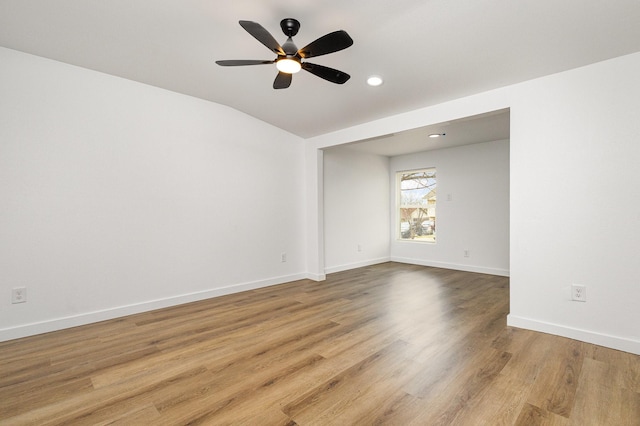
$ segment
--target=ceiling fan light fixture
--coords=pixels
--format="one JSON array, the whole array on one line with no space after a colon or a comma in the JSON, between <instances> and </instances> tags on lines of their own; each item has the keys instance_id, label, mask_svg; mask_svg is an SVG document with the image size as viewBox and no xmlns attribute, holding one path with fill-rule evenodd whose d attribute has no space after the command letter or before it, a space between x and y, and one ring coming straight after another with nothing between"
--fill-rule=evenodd
<instances>
[{"instance_id":1,"label":"ceiling fan light fixture","mask_svg":"<svg viewBox=\"0 0 640 426\"><path fill-rule=\"evenodd\" d=\"M299 72L301 69L301 63L294 59L285 58L277 60L276 65L277 69L281 72L289 74L293 74Z\"/></svg>"}]
</instances>

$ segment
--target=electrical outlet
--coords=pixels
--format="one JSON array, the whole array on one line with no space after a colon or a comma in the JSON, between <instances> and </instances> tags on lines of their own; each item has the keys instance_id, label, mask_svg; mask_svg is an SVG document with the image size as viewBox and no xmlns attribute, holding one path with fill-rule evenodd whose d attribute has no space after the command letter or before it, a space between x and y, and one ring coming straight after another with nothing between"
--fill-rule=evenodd
<instances>
[{"instance_id":1,"label":"electrical outlet","mask_svg":"<svg viewBox=\"0 0 640 426\"><path fill-rule=\"evenodd\" d=\"M287 254L288 253L284 252L282 253L281 254L281 262L283 263L287 262Z\"/></svg>"},{"instance_id":2,"label":"electrical outlet","mask_svg":"<svg viewBox=\"0 0 640 426\"><path fill-rule=\"evenodd\" d=\"M362 251L362 247L361 244L358 244L357 247L357 251L360 252Z\"/></svg>"},{"instance_id":3,"label":"electrical outlet","mask_svg":"<svg viewBox=\"0 0 640 426\"><path fill-rule=\"evenodd\" d=\"M572 300L575 301L586 302L586 286L582 285L573 284L571 290L572 288Z\"/></svg>"},{"instance_id":4,"label":"electrical outlet","mask_svg":"<svg viewBox=\"0 0 640 426\"><path fill-rule=\"evenodd\" d=\"M25 303L27 300L27 296L26 287L21 287L17 288L13 288L12 291L12 304Z\"/></svg>"},{"instance_id":5,"label":"electrical outlet","mask_svg":"<svg viewBox=\"0 0 640 426\"><path fill-rule=\"evenodd\" d=\"M465 258L469 258L470 256L470 251L467 249L465 249L464 252L464 256Z\"/></svg>"}]
</instances>

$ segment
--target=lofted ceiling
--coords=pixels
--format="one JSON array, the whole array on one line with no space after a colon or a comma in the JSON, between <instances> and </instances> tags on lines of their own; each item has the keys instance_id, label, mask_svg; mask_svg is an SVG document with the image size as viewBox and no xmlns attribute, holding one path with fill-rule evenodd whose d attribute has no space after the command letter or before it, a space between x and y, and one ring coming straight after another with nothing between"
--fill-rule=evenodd
<instances>
[{"instance_id":1,"label":"lofted ceiling","mask_svg":"<svg viewBox=\"0 0 640 426\"><path fill-rule=\"evenodd\" d=\"M178 92L229 106L302 137L307 138L438 103L635 52L640 51L640 0L367 0L294 0L235 0L231 2L191 0L0 0L0 46L14 49ZM304 71L295 75L290 89L274 90L275 66L219 67L214 61L225 59L272 59L276 56L240 27L238 20L256 21L266 28L282 44L286 39L279 27L280 19L294 17L302 23L295 41L299 48L332 31L343 29L355 40L351 48L310 61L347 72L352 77L345 85L332 84ZM373 73L384 77L383 86L368 87L364 81Z\"/></svg>"}]
</instances>

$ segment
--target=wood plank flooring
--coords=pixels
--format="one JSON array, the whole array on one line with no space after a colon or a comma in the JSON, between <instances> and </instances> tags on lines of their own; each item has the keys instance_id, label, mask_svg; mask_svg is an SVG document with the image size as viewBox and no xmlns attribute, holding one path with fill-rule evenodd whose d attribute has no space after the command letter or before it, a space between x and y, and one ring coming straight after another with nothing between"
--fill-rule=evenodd
<instances>
[{"instance_id":1,"label":"wood plank flooring","mask_svg":"<svg viewBox=\"0 0 640 426\"><path fill-rule=\"evenodd\" d=\"M0 425L434 425L640 425L640 357L564 338L507 327L509 282L508 278L402 264L388 263L329 275L325 282L299 281L23 339L0 343Z\"/></svg>"}]
</instances>

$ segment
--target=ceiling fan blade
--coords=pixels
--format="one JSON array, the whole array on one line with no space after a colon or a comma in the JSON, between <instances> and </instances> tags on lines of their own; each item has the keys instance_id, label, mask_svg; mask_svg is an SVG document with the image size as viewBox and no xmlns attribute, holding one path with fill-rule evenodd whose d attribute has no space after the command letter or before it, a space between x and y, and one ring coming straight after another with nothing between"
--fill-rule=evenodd
<instances>
[{"instance_id":1,"label":"ceiling fan blade","mask_svg":"<svg viewBox=\"0 0 640 426\"><path fill-rule=\"evenodd\" d=\"M339 30L325 35L312 42L306 46L298 50L298 55L302 58L309 58L339 51L350 47L353 43L353 41L349 35L343 30Z\"/></svg>"},{"instance_id":2,"label":"ceiling fan blade","mask_svg":"<svg viewBox=\"0 0 640 426\"><path fill-rule=\"evenodd\" d=\"M272 64L276 61L270 60L220 60L215 63L222 66L238 66L255 65L268 64Z\"/></svg>"},{"instance_id":3,"label":"ceiling fan blade","mask_svg":"<svg viewBox=\"0 0 640 426\"><path fill-rule=\"evenodd\" d=\"M285 55L284 51L280 45L266 29L259 24L255 22L249 21L244 21L242 20L238 23L248 32L255 38L272 51L278 55Z\"/></svg>"},{"instance_id":4,"label":"ceiling fan blade","mask_svg":"<svg viewBox=\"0 0 640 426\"><path fill-rule=\"evenodd\" d=\"M292 79L292 74L287 73L279 72L274 81L273 86L274 89L282 89L287 88L291 85Z\"/></svg>"},{"instance_id":5,"label":"ceiling fan blade","mask_svg":"<svg viewBox=\"0 0 640 426\"><path fill-rule=\"evenodd\" d=\"M341 71L327 67L307 62L302 63L302 68L311 73L321 78L334 83L339 84L343 84L350 79L350 75Z\"/></svg>"}]
</instances>

